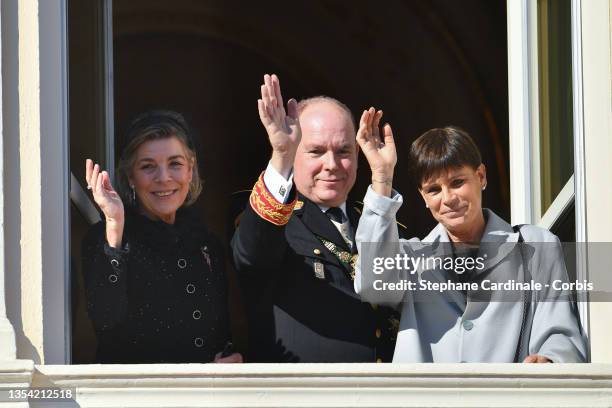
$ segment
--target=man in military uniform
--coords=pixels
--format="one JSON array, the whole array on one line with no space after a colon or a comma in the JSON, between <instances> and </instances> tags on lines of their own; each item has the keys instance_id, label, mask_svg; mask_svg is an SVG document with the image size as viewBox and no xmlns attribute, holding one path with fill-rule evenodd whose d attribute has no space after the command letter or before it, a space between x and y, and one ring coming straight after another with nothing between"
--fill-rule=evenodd
<instances>
[{"instance_id":1,"label":"man in military uniform","mask_svg":"<svg viewBox=\"0 0 612 408\"><path fill-rule=\"evenodd\" d=\"M397 316L393 317L388 309L362 302L354 290L353 282L356 251L353 240L359 216L358 210L346 202L348 194L355 182L358 150L355 139L355 126L350 110L337 100L326 97L314 97L298 103L293 99L289 100L285 112L278 77L266 75L261 90L262 97L258 102L260 118L267 132L272 149L272 157L266 170L260 176L253 189L232 241L233 259L242 282L249 325L249 346L247 362L372 362L391 361L396 333Z\"/></svg>"}]
</instances>

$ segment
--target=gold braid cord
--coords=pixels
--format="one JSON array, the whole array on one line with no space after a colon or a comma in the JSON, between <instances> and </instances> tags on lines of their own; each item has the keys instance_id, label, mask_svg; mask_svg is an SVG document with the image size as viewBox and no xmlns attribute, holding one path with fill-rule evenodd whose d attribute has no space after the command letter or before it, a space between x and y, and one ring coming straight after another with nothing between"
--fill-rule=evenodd
<instances>
[{"instance_id":1,"label":"gold braid cord","mask_svg":"<svg viewBox=\"0 0 612 408\"><path fill-rule=\"evenodd\" d=\"M251 207L259 216L275 225L281 226L287 224L293 211L293 209L297 201L297 193L292 202L285 204L278 202L267 189L263 180L263 171L254 186L249 199Z\"/></svg>"}]
</instances>

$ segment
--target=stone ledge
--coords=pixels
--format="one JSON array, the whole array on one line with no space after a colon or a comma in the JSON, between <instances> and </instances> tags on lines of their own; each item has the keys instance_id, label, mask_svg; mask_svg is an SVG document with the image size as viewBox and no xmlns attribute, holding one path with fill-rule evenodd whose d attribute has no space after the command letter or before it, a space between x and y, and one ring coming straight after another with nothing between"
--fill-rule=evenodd
<instances>
[{"instance_id":1,"label":"stone ledge","mask_svg":"<svg viewBox=\"0 0 612 408\"><path fill-rule=\"evenodd\" d=\"M35 366L33 360L7 360L3 361L0 361L0 387L8 388L11 387L15 388L18 387L28 387L32 382L35 370Z\"/></svg>"},{"instance_id":2,"label":"stone ledge","mask_svg":"<svg viewBox=\"0 0 612 408\"><path fill-rule=\"evenodd\" d=\"M116 407L120 406L163 407L229 406L238 407L292 406L345 407L378 406L392 407L407 406L489 407L523 406L536 407L612 407L612 364L565 364L543 365L499 364L249 364L241 365L183 364L178 365L128 365L36 366L33 383L38 386L74 387L77 391L77 403L83 407Z\"/></svg>"}]
</instances>

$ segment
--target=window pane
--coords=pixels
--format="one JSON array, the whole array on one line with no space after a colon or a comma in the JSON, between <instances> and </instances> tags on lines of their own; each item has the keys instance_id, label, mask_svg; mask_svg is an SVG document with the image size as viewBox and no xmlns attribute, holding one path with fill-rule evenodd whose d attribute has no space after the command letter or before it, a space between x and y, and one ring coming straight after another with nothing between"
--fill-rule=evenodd
<instances>
[{"instance_id":1,"label":"window pane","mask_svg":"<svg viewBox=\"0 0 612 408\"><path fill-rule=\"evenodd\" d=\"M85 158L92 158L105 169L108 161L105 155L104 70L103 25L103 1L68 0L67 4L68 16L69 91L70 141L70 170L83 189L86 187L85 178ZM85 301L80 259L81 249L81 242L91 222L73 200L71 207L71 268L72 298L72 363L86 363L94 361L95 345L95 338L85 310Z\"/></svg>"},{"instance_id":2,"label":"window pane","mask_svg":"<svg viewBox=\"0 0 612 408\"><path fill-rule=\"evenodd\" d=\"M563 242L575 242L575 206L573 202L559 217L555 223L551 228L551 232L555 233L559 238Z\"/></svg>"},{"instance_id":3,"label":"window pane","mask_svg":"<svg viewBox=\"0 0 612 408\"><path fill-rule=\"evenodd\" d=\"M571 23L571 0L538 0L538 29L539 75L540 133L541 185L541 208L543 215L573 173L573 129L572 84Z\"/></svg>"}]
</instances>

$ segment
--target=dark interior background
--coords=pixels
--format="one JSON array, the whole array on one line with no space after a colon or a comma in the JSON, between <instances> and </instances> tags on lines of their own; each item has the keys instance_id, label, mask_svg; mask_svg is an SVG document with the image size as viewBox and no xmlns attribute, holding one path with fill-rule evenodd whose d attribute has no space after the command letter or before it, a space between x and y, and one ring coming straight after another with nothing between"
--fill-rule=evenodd
<instances>
[{"instance_id":1,"label":"dark interior background","mask_svg":"<svg viewBox=\"0 0 612 408\"><path fill-rule=\"evenodd\" d=\"M264 73L277 73L280 77L284 96L298 99L321 94L330 95L346 103L356 115L369 105L384 109L386 120L392 124L398 141L399 160L395 185L405 196L406 202L399 216L414 235L423 236L434 224L408 177L406 157L411 142L426 130L451 124L462 127L474 137L482 151L490 178L484 204L506 218L509 214L506 24L505 2L485 0L437 0L385 1L374 7L367 1L311 1L305 2L267 1L114 0L114 18L116 139L119 153L123 142L122 132L131 118L140 112L155 108L168 108L184 113L196 131L201 172L206 187L199 203L211 228L222 236L227 235L225 217L231 192L250 188L267 163L270 153L265 132L259 121L256 102ZM359 176L351 198L361 201L369 180L366 161L361 157Z\"/></svg>"},{"instance_id":2,"label":"dark interior background","mask_svg":"<svg viewBox=\"0 0 612 408\"><path fill-rule=\"evenodd\" d=\"M231 237L231 193L250 188L269 160L270 150L265 132L259 121L256 102L264 73L277 73L281 80L284 98L302 98L322 94L332 96L346 103L356 115L369 106L384 109L386 121L392 124L398 147L399 158L394 187L404 194L405 203L398 217L412 235L423 236L435 223L408 177L406 156L411 142L426 130L447 125L460 126L471 134L479 146L488 170L488 187L484 194L484 205L509 220L507 48L506 43L506 2L486 0L387 0L383 2L310 0L306 2L201 0L113 0L115 141L117 157L123 147L123 133L130 119L140 112L161 107L183 113L195 130L201 174L205 181L203 194L196 205L213 231L227 242ZM75 362L89 362L92 357L91 337L81 303L75 327L73 353ZM360 157L358 180L349 199L361 200L369 182L367 163ZM245 334L239 296L233 291L234 334L240 345ZM71 80L80 76L71 57ZM72 109L74 129L78 128L79 115ZM87 97L71 92L71 103Z\"/></svg>"}]
</instances>

